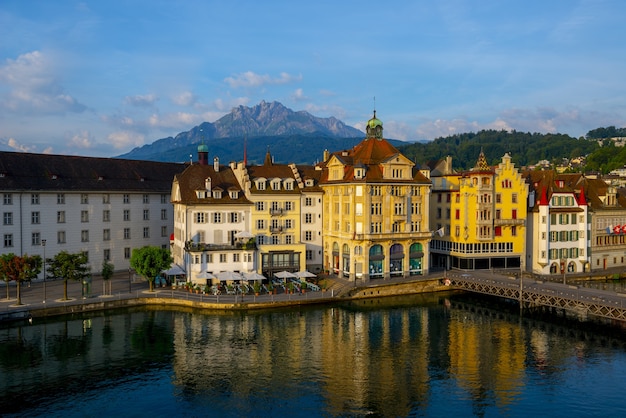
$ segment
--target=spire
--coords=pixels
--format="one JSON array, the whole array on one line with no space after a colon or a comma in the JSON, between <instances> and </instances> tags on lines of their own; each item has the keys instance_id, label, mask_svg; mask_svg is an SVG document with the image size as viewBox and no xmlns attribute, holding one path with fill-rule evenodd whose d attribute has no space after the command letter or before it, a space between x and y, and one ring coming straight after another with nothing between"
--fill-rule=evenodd
<instances>
[{"instance_id":1,"label":"spire","mask_svg":"<svg viewBox=\"0 0 626 418\"><path fill-rule=\"evenodd\" d=\"M490 168L488 164L487 163L482 147L476 164L474 168L476 170L481 171L490 170Z\"/></svg>"},{"instance_id":2,"label":"spire","mask_svg":"<svg viewBox=\"0 0 626 418\"><path fill-rule=\"evenodd\" d=\"M264 162L264 166L272 166L273 164L269 146L268 146Z\"/></svg>"}]
</instances>

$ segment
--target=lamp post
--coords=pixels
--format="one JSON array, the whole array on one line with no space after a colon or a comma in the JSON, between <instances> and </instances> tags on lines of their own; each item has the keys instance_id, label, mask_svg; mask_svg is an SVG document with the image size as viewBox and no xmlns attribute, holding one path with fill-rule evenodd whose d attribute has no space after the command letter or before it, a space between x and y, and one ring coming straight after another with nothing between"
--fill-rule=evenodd
<instances>
[{"instance_id":1,"label":"lamp post","mask_svg":"<svg viewBox=\"0 0 626 418\"><path fill-rule=\"evenodd\" d=\"M46 301L46 251L45 253L46 247L46 239L42 239L41 242L42 247L43 245L43 302L45 305Z\"/></svg>"}]
</instances>

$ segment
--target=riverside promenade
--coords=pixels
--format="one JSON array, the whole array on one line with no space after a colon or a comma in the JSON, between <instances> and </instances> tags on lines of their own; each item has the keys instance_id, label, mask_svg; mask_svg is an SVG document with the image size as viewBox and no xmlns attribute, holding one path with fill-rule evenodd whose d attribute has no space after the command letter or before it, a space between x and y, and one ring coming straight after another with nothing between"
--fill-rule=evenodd
<instances>
[{"instance_id":1,"label":"riverside promenade","mask_svg":"<svg viewBox=\"0 0 626 418\"><path fill-rule=\"evenodd\" d=\"M442 290L434 288L443 276L443 271L424 276L394 277L384 280L373 280L366 284L334 276L320 276L319 283L325 283L326 291L314 291L308 290L304 293L287 293L280 291L276 294L210 295L165 287L154 288L151 292L147 281L133 274L123 272L115 274L111 280L105 283L100 276L93 276L91 285L83 287L79 282L67 281L67 299L64 299L64 280L40 281L21 284L21 304L17 304L17 287L15 283L9 283L9 298L7 299L6 282L0 282L0 321L21 320L82 312L149 305L216 310L244 310L285 308L308 304L319 304L334 303L356 298L388 296L398 294L420 293L425 291Z\"/></svg>"}]
</instances>

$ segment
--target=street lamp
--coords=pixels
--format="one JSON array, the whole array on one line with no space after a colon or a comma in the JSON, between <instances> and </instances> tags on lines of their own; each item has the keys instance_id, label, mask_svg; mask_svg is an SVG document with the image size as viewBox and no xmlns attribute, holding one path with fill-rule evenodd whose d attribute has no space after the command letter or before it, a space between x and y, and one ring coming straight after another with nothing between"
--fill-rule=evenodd
<instances>
[{"instance_id":1,"label":"street lamp","mask_svg":"<svg viewBox=\"0 0 626 418\"><path fill-rule=\"evenodd\" d=\"M46 301L46 251L45 253L46 245L46 239L42 239L41 242L42 247L43 245L43 302L45 305Z\"/></svg>"}]
</instances>

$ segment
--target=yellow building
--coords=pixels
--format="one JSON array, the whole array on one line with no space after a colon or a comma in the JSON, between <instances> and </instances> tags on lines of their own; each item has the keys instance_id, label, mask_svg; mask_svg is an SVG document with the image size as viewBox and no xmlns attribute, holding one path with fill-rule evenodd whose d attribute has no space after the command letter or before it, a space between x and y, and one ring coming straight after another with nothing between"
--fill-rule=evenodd
<instances>
[{"instance_id":1,"label":"yellow building","mask_svg":"<svg viewBox=\"0 0 626 418\"><path fill-rule=\"evenodd\" d=\"M320 185L324 191L323 212L323 248L325 269L355 281L359 279L366 282L372 279L384 279L394 275L405 276L428 273L428 258L425 254L431 235L429 228L428 213L430 190L431 184L427 174L419 171L413 162L404 156L382 136L383 125L375 116L368 121L366 129L367 137L352 149L325 155Z\"/></svg>"},{"instance_id":2,"label":"yellow building","mask_svg":"<svg viewBox=\"0 0 626 418\"><path fill-rule=\"evenodd\" d=\"M436 232L430 246L431 262L433 266L449 268L472 269L480 269L523 268L525 257L525 230L528 187L522 175L512 162L509 155L505 154L497 166L491 167L487 164L485 156L481 150L476 166L469 171L458 173L452 169L450 157L438 164L431 172L433 187L431 211L431 227Z\"/></svg>"}]
</instances>

